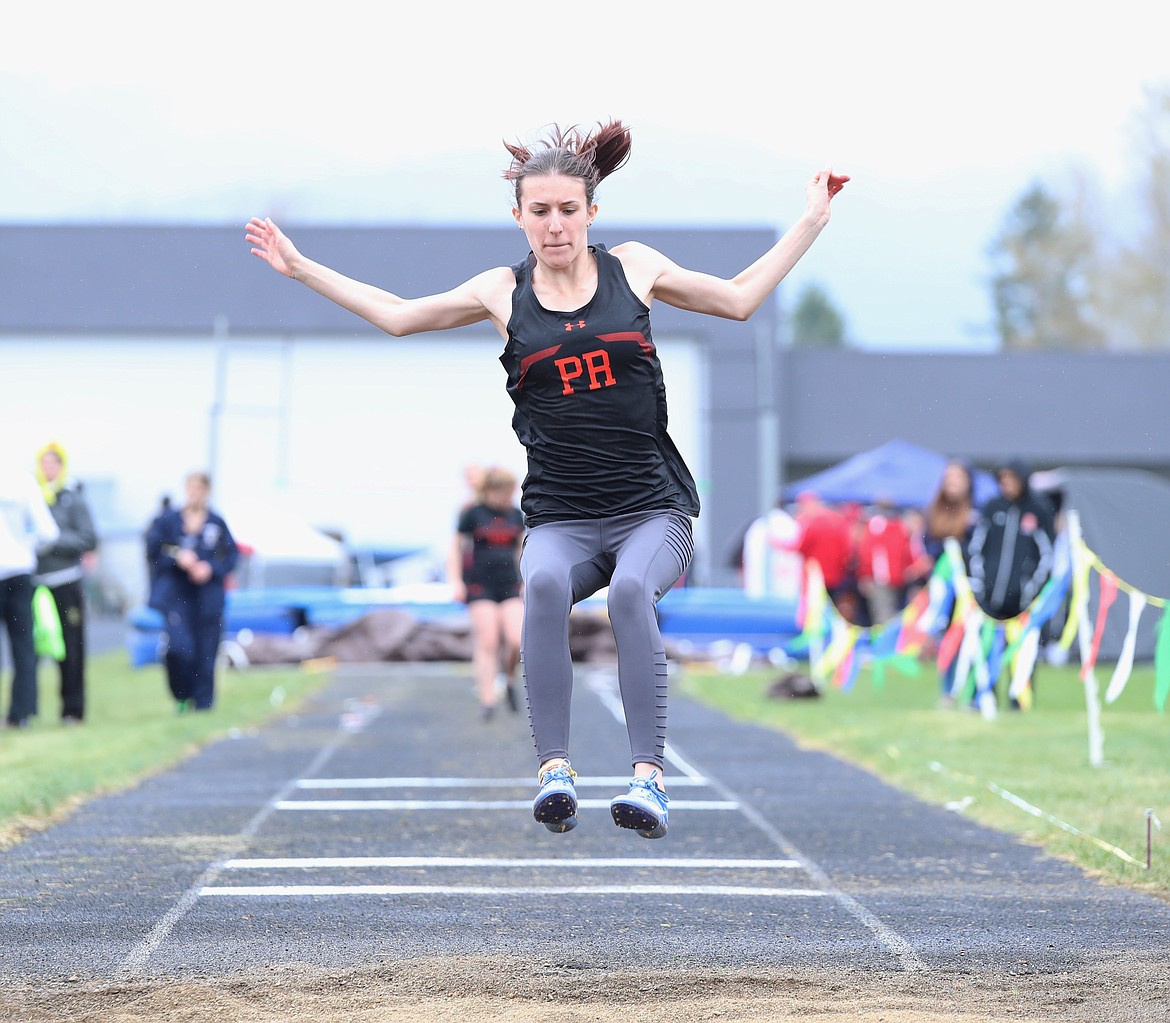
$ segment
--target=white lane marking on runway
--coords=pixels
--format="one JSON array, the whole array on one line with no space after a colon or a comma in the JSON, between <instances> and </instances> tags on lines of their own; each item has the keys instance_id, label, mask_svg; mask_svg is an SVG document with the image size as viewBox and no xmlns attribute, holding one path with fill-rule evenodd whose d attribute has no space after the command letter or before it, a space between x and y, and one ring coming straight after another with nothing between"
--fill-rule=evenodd
<instances>
[{"instance_id":1,"label":"white lane marking on runway","mask_svg":"<svg viewBox=\"0 0 1170 1023\"><path fill-rule=\"evenodd\" d=\"M385 867L399 867L536 868L547 867L559 869L590 868L714 869L742 870L759 869L794 869L803 865L793 859L729 859L697 858L693 859L617 857L613 858L505 858L475 857L357 856L352 857L251 858L229 860L222 864L224 869L299 869Z\"/></svg>"},{"instance_id":2,"label":"white lane marking on runway","mask_svg":"<svg viewBox=\"0 0 1170 1023\"><path fill-rule=\"evenodd\" d=\"M700 771L691 765L671 744L667 743L664 749L664 758L676 767L682 777L675 777L670 780L670 785L689 784L707 785L707 780ZM613 690L612 686L601 683L595 679L591 681L590 688L619 722L625 723L624 708L619 697Z\"/></svg>"},{"instance_id":3,"label":"white lane marking on runway","mask_svg":"<svg viewBox=\"0 0 1170 1023\"><path fill-rule=\"evenodd\" d=\"M867 928L896 955L907 972L928 972L929 968L918 956L910 944L851 896L835 888L827 874L814 862L802 853L776 828L748 803L741 801L734 792L712 775L705 773L711 788L728 800L736 803L741 812L778 847L792 854L801 864L803 868L820 888ZM592 687L604 704L620 721L624 721L624 714L612 680L607 688L595 683ZM689 765L691 771L699 773L697 769Z\"/></svg>"},{"instance_id":4,"label":"white lane marking on runway","mask_svg":"<svg viewBox=\"0 0 1170 1023\"><path fill-rule=\"evenodd\" d=\"M225 896L234 897L297 896L413 895L444 896L524 896L641 895L652 896L697 895L785 898L792 897L819 897L829 893L813 889L789 888L764 888L714 885L681 886L659 885L619 885L531 887L408 885L274 885L270 886L219 886L203 888L200 894L207 897Z\"/></svg>"},{"instance_id":5,"label":"white lane marking on runway","mask_svg":"<svg viewBox=\"0 0 1170 1023\"><path fill-rule=\"evenodd\" d=\"M531 809L532 800L419 800L370 799L366 800L282 800L275 804L276 810L325 811L416 810L504 810ZM671 809L708 810L725 811L739 809L737 802L729 800L671 800ZM582 799L577 802L579 809L609 809L610 801L605 799Z\"/></svg>"},{"instance_id":6,"label":"white lane marking on runway","mask_svg":"<svg viewBox=\"0 0 1170 1023\"><path fill-rule=\"evenodd\" d=\"M297 781L297 789L331 789L428 788L521 788L536 787L535 772L531 777L515 778L433 777L339 778L307 778ZM574 781L577 788L587 787L626 788L630 780L629 776L581 776ZM686 786L706 786L706 779L701 777L680 777L671 779L671 787Z\"/></svg>"},{"instance_id":7,"label":"white lane marking on runway","mask_svg":"<svg viewBox=\"0 0 1170 1023\"><path fill-rule=\"evenodd\" d=\"M146 937L133 948L121 966L121 971L132 976L137 975L150 957L169 936L177 924L197 902L201 894L220 875L223 859L210 865L172 907L154 926ZM280 801L294 790L294 780L290 780L259 810L235 837L233 844L240 852L260 829ZM308 768L310 774L322 768L339 748L345 737L343 732L319 751Z\"/></svg>"}]
</instances>

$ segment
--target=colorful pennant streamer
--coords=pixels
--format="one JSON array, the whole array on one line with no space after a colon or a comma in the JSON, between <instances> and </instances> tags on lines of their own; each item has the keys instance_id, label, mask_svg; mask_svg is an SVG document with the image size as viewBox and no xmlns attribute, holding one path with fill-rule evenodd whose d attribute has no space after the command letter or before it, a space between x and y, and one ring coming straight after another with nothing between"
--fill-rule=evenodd
<instances>
[{"instance_id":1,"label":"colorful pennant streamer","mask_svg":"<svg viewBox=\"0 0 1170 1023\"><path fill-rule=\"evenodd\" d=\"M972 593L959 546L952 541L937 561L926 584L894 620L866 628L847 623L836 613L816 564L809 560L798 617L801 633L791 648L808 654L813 675L845 690L853 686L863 661L869 663L875 687L883 685L890 668L906 676L921 672L921 657L933 644L938 673L951 676L950 693L957 699L974 700L987 716L994 716L994 688L1001 675L1009 679L1008 693L1024 710L1032 706L1031 680L1039 655L1042 630L1067 603L1067 618L1056 645L1066 653L1078 637L1081 645L1081 673L1090 700L1097 702L1095 671L1107 618L1120 593L1128 594L1129 621L1121 654L1113 669L1103 700L1111 704L1121 695L1132 673L1138 628L1147 607L1161 609L1155 648L1155 707L1162 714L1170 700L1170 601L1141 592L1116 576L1082 540L1078 523L1060 538L1067 544L1062 568L1047 581L1030 606L1015 618L1002 622L985 615ZM1094 570L1099 578L1096 616L1090 628L1089 604Z\"/></svg>"}]
</instances>

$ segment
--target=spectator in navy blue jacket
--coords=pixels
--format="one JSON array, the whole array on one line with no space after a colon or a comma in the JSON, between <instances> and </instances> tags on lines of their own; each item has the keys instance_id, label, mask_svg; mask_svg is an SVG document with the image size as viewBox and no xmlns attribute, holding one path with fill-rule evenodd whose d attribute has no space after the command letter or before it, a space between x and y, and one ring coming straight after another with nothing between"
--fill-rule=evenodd
<instances>
[{"instance_id":1,"label":"spectator in navy blue jacket","mask_svg":"<svg viewBox=\"0 0 1170 1023\"><path fill-rule=\"evenodd\" d=\"M205 473L194 472L186 479L186 502L182 508L165 511L151 525L146 538L147 558L154 572L149 605L164 614L167 643L165 662L168 684L180 712L190 709L209 710L213 706L215 662L224 622L225 580L238 561L238 548L224 519L209 507L211 481Z\"/></svg>"}]
</instances>

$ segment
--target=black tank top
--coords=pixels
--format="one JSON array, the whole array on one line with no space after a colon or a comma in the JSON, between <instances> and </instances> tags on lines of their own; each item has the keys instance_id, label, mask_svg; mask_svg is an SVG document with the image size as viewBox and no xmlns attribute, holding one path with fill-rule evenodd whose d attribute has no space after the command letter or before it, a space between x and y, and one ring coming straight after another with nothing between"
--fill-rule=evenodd
<instances>
[{"instance_id":1,"label":"black tank top","mask_svg":"<svg viewBox=\"0 0 1170 1023\"><path fill-rule=\"evenodd\" d=\"M651 335L648 307L632 293L619 260L599 244L589 247L597 262L598 280L596 294L583 308L568 312L546 310L532 291L533 255L512 267L516 280L506 346L500 360L508 374L507 389L515 405L513 427L528 455L528 472L523 484L521 505L529 527L553 521L598 518L659 509L673 509L692 517L699 513L699 501L693 478L668 434L666 394L660 362Z\"/></svg>"}]
</instances>

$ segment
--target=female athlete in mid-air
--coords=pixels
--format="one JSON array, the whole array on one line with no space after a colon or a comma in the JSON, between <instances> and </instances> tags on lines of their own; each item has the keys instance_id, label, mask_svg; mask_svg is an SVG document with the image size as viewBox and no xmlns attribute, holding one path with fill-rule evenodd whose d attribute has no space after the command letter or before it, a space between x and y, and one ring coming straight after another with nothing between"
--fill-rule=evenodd
<instances>
[{"instance_id":1,"label":"female athlete in mid-air","mask_svg":"<svg viewBox=\"0 0 1170 1023\"><path fill-rule=\"evenodd\" d=\"M619 684L628 729L633 775L628 791L610 801L613 821L650 839L667 833L669 804L663 781L667 692L666 655L657 624L656 603L684 573L693 554L692 519L700 510L694 480L668 435L665 387L648 317L654 300L697 313L744 321L757 310L829 223L831 200L849 178L821 169L807 182L805 212L771 249L729 281L679 266L653 248L632 240L611 249L588 242L588 231L598 213L595 187L629 158L631 132L618 120L590 132L555 127L535 146L506 145L513 159L504 175L514 185L513 215L531 250L514 265L496 266L441 294L407 299L349 278L302 255L270 219L251 219L246 235L254 253L276 269L395 337L491 321L505 341L501 357L514 407L513 426L529 460L520 501L528 530L521 564L525 599L522 666L539 766L534 818L556 833L575 828L577 803L569 754L569 716L573 671L568 639L571 606L604 586L617 649Z\"/></svg>"}]
</instances>

